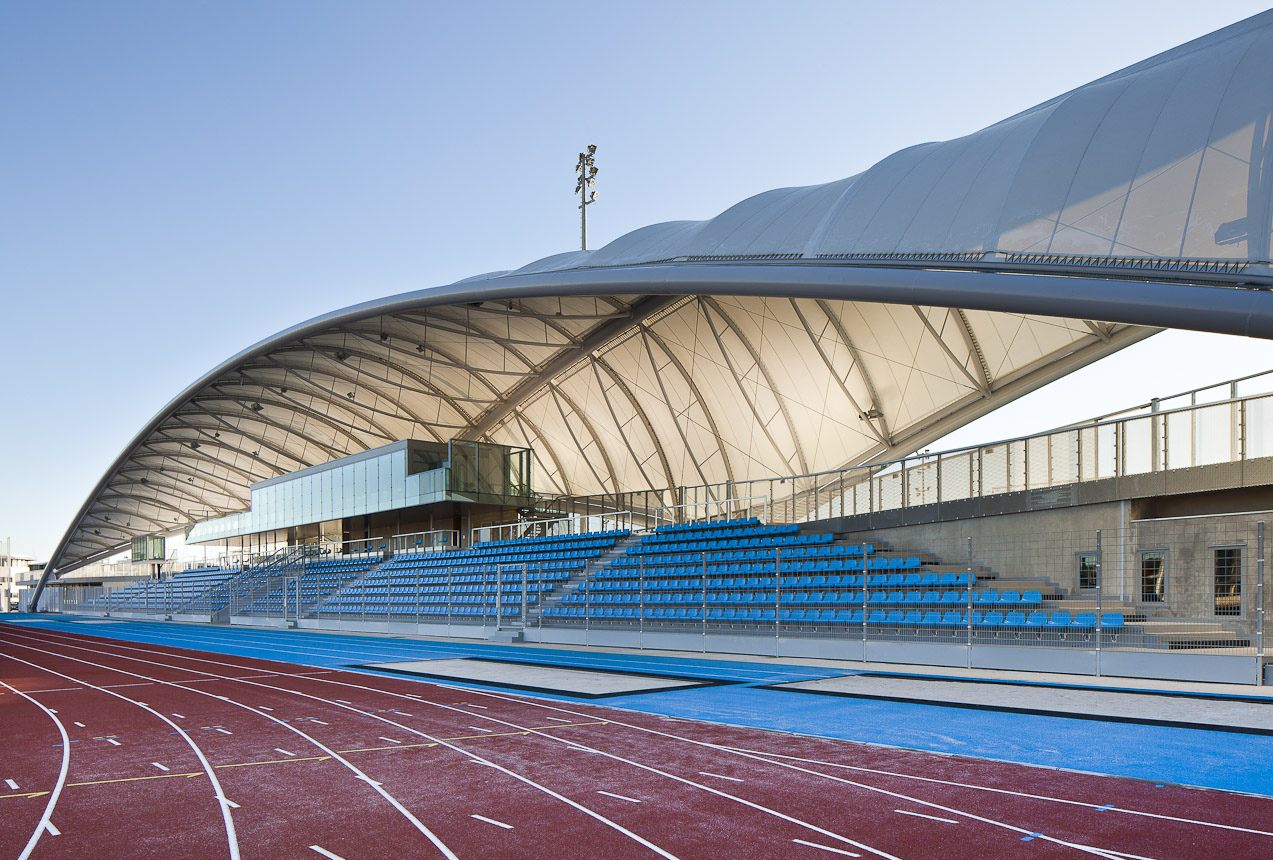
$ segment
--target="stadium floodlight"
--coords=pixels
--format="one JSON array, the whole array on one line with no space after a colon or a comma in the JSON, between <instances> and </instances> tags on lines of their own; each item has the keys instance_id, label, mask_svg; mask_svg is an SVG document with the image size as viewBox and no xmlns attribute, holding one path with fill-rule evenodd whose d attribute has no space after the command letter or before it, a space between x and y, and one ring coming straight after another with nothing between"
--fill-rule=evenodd
<instances>
[{"instance_id":1,"label":"stadium floodlight","mask_svg":"<svg viewBox=\"0 0 1273 860\"><path fill-rule=\"evenodd\" d=\"M575 192L581 196L581 202L578 208L581 213L581 250L586 250L587 244L586 221L587 207L596 201L597 195L596 191L591 189L595 188L595 178L599 169L595 166L594 159L597 145L588 145L586 153L580 152L576 166L577 182Z\"/></svg>"}]
</instances>

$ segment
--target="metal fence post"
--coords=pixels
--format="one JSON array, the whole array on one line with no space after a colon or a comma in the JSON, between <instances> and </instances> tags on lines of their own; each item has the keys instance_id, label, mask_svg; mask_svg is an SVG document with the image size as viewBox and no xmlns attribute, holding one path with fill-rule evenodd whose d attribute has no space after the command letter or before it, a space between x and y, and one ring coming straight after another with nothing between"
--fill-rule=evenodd
<instances>
[{"instance_id":1,"label":"metal fence post","mask_svg":"<svg viewBox=\"0 0 1273 860\"><path fill-rule=\"evenodd\" d=\"M643 650L644 617L645 613L645 566L644 557L641 557L638 562L638 648Z\"/></svg>"},{"instance_id":2,"label":"metal fence post","mask_svg":"<svg viewBox=\"0 0 1273 860\"><path fill-rule=\"evenodd\" d=\"M1096 637L1095 673L1096 677L1101 677L1101 656L1103 632L1103 574L1102 551L1102 532L1099 528L1096 532L1096 590L1097 606L1095 639Z\"/></svg>"},{"instance_id":3,"label":"metal fence post","mask_svg":"<svg viewBox=\"0 0 1273 860\"><path fill-rule=\"evenodd\" d=\"M708 607L707 606L707 581L708 569L707 564L708 554L705 550L703 553L702 574L702 649L705 654L706 650L707 620Z\"/></svg>"},{"instance_id":4,"label":"metal fence post","mask_svg":"<svg viewBox=\"0 0 1273 860\"><path fill-rule=\"evenodd\" d=\"M781 586L782 576L780 548L775 548L775 575L774 579L775 585L775 657L780 656L780 640Z\"/></svg>"},{"instance_id":5,"label":"metal fence post","mask_svg":"<svg viewBox=\"0 0 1273 860\"><path fill-rule=\"evenodd\" d=\"M973 629L972 618L973 596L973 587L975 580L973 569L973 553L972 538L969 534L967 541L966 605L966 628L967 668L972 669L972 641Z\"/></svg>"},{"instance_id":6,"label":"metal fence post","mask_svg":"<svg viewBox=\"0 0 1273 860\"><path fill-rule=\"evenodd\" d=\"M865 664L867 658L867 620L869 613L869 594L868 590L869 576L868 564L865 552L865 544L860 545L862 562L862 574L861 578L862 590L862 660Z\"/></svg>"},{"instance_id":7,"label":"metal fence post","mask_svg":"<svg viewBox=\"0 0 1273 860\"><path fill-rule=\"evenodd\" d=\"M1256 652L1257 686L1262 686L1264 682L1264 652L1263 641L1264 619L1264 604L1263 593L1265 560L1264 539L1264 521L1257 521L1257 571L1256 594Z\"/></svg>"},{"instance_id":8,"label":"metal fence post","mask_svg":"<svg viewBox=\"0 0 1273 860\"><path fill-rule=\"evenodd\" d=\"M502 622L502 600L503 591L502 568L500 565L496 565L495 580L495 621L494 626L496 630L499 630ZM485 585L483 590L485 591Z\"/></svg>"}]
</instances>

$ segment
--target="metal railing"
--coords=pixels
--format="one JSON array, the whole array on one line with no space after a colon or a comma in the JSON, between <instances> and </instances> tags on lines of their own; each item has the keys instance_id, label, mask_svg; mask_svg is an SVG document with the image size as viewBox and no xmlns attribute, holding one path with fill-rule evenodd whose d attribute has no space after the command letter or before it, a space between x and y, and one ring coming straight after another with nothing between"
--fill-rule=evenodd
<instances>
[{"instance_id":1,"label":"metal railing","mask_svg":"<svg viewBox=\"0 0 1273 860\"><path fill-rule=\"evenodd\" d=\"M527 520L510 523L475 527L470 532L470 546L495 540L516 540L541 537L574 535L597 532L616 531L632 531L634 522L633 512L626 510L618 510L604 513L577 515L548 519Z\"/></svg>"}]
</instances>

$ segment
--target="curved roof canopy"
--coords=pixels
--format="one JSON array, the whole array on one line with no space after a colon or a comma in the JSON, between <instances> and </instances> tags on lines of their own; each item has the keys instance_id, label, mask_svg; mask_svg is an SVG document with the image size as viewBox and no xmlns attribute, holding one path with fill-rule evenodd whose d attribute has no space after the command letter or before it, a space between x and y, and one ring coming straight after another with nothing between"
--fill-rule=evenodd
<instances>
[{"instance_id":1,"label":"curved roof canopy","mask_svg":"<svg viewBox=\"0 0 1273 860\"><path fill-rule=\"evenodd\" d=\"M588 494L814 472L908 454L1006 401L1167 326L1273 337L1270 255L1273 150L1269 143L1273 96L1273 13L1264 13L1094 82L964 138L906 148L856 176L823 185L775 190L747 199L709 221L656 224L623 236L600 250L551 256L526 267L368 303L311 320L245 350L191 385L144 427L94 489L49 562L59 574L119 550L132 538L247 508L248 484L403 438L481 438L535 449L541 493Z\"/></svg>"}]
</instances>

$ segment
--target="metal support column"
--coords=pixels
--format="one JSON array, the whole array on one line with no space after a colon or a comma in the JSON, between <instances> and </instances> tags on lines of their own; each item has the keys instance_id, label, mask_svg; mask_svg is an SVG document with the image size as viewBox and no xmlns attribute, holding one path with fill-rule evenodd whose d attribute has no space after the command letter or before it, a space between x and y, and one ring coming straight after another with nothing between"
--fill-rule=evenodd
<instances>
[{"instance_id":1,"label":"metal support column","mask_svg":"<svg viewBox=\"0 0 1273 860\"><path fill-rule=\"evenodd\" d=\"M1264 531L1264 521L1257 521L1257 570L1256 593L1256 643L1257 685L1261 687L1264 683L1264 649L1263 642L1264 620L1264 600L1263 595L1265 560Z\"/></svg>"}]
</instances>

